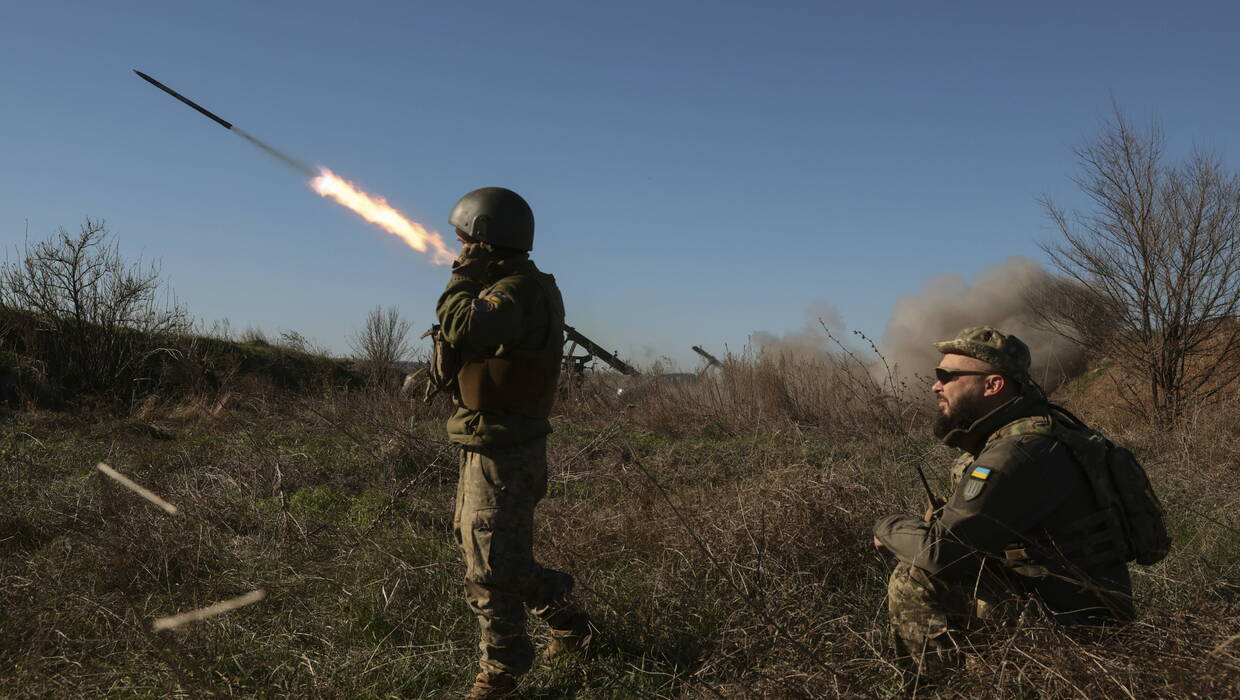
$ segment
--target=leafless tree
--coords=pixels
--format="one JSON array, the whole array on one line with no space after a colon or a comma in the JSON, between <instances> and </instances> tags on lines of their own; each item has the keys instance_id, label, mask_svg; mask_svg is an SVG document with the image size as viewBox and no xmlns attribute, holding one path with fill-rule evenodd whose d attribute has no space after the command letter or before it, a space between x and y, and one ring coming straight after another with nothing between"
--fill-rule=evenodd
<instances>
[{"instance_id":1,"label":"leafless tree","mask_svg":"<svg viewBox=\"0 0 1240 700\"><path fill-rule=\"evenodd\" d=\"M1181 162L1169 163L1164 153L1165 136L1157 122L1138 130L1117 106L1097 138L1076 151L1081 169L1075 180L1093 204L1087 211L1067 212L1048 199L1043 202L1062 239L1042 246L1064 281L1037 305L1046 320L1065 335L1110 355L1137 372L1145 385L1138 390L1127 386L1128 398L1162 418L1176 418L1189 404L1214 400L1240 373L1240 180L1213 154L1197 150Z\"/></svg>"},{"instance_id":2,"label":"leafless tree","mask_svg":"<svg viewBox=\"0 0 1240 700\"><path fill-rule=\"evenodd\" d=\"M190 323L184 308L161 297L158 265L124 262L116 245L108 242L109 231L102 220L86 219L75 236L61 228L47 240L24 248L19 261L0 264L0 305L31 315L37 322L43 338L38 348L27 348L27 352L37 352L54 377L78 390L132 393L123 391L138 377L143 360L163 336L188 330Z\"/></svg>"},{"instance_id":3,"label":"leafless tree","mask_svg":"<svg viewBox=\"0 0 1240 700\"><path fill-rule=\"evenodd\" d=\"M376 306L368 314L362 328L349 337L349 346L356 359L360 362L373 379L382 386L389 386L395 389L399 386L397 379L402 371L400 364L409 357L410 349L408 338L410 323L401 317L397 308Z\"/></svg>"}]
</instances>

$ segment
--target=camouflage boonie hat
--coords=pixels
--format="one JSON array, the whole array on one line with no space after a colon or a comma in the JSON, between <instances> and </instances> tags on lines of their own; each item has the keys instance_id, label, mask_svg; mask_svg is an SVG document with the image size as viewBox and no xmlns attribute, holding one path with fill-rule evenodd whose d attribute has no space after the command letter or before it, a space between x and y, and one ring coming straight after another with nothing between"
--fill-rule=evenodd
<instances>
[{"instance_id":1,"label":"camouflage boonie hat","mask_svg":"<svg viewBox=\"0 0 1240 700\"><path fill-rule=\"evenodd\" d=\"M1027 345L1014 335L1007 335L992 327L982 326L969 328L960 332L956 338L952 340L934 343L935 348L942 354L958 354L972 357L992 365L1001 372L1019 381L1027 380L1031 361L1030 351Z\"/></svg>"}]
</instances>

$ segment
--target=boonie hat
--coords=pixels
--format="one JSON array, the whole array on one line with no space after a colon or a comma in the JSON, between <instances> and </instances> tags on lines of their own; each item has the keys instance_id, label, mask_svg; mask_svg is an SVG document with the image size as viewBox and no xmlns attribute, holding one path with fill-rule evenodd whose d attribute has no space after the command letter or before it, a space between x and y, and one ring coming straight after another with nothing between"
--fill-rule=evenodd
<instances>
[{"instance_id":1,"label":"boonie hat","mask_svg":"<svg viewBox=\"0 0 1240 700\"><path fill-rule=\"evenodd\" d=\"M1026 344L1014 335L1008 335L992 327L986 326L968 328L960 332L955 339L934 343L935 348L942 354L960 354L980 360L994 366L999 372L1019 381L1027 381L1031 360L1030 350Z\"/></svg>"}]
</instances>

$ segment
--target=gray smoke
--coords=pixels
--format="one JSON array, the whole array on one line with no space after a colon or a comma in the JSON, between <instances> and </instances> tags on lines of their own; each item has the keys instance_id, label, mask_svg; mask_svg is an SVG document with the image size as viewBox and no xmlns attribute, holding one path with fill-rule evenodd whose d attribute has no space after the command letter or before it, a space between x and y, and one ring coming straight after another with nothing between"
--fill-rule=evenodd
<instances>
[{"instance_id":1,"label":"gray smoke","mask_svg":"<svg viewBox=\"0 0 1240 700\"><path fill-rule=\"evenodd\" d=\"M1078 346L1055 333L1038 328L1034 316L1027 307L1026 297L1031 290L1048 283L1052 278L1035 260L1014 256L1000 265L984 270L971 284L955 273L931 279L922 291L899 299L886 327L881 345L884 354L905 378L917 375L928 377L940 356L931 343L952 338L963 328L988 325L1017 336L1031 348L1033 377L1049 392L1079 369L1084 360L1084 354Z\"/></svg>"},{"instance_id":2,"label":"gray smoke","mask_svg":"<svg viewBox=\"0 0 1240 700\"><path fill-rule=\"evenodd\" d=\"M316 169L301 161L280 151L242 130L234 125L230 130L239 136L285 165L311 179L319 174Z\"/></svg>"},{"instance_id":3,"label":"gray smoke","mask_svg":"<svg viewBox=\"0 0 1240 700\"><path fill-rule=\"evenodd\" d=\"M820 358L830 353L833 347L823 328L824 323L837 338L841 338L842 318L839 312L826 301L816 300L810 303L804 311L804 325L801 330L779 335L764 331L756 331L751 334L750 341L759 354L778 356L780 355L801 358Z\"/></svg>"}]
</instances>

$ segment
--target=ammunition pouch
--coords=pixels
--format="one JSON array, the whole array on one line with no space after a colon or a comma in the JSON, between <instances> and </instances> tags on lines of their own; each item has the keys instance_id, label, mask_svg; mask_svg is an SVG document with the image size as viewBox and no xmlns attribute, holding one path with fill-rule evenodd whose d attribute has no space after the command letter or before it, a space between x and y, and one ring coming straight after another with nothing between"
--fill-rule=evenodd
<instances>
[{"instance_id":1,"label":"ammunition pouch","mask_svg":"<svg viewBox=\"0 0 1240 700\"><path fill-rule=\"evenodd\" d=\"M1003 562L1016 574L1027 577L1041 577L1050 574L1049 570L1044 566L1034 563L1025 547L1012 547L1004 550L1003 555Z\"/></svg>"},{"instance_id":2,"label":"ammunition pouch","mask_svg":"<svg viewBox=\"0 0 1240 700\"><path fill-rule=\"evenodd\" d=\"M546 418L550 416L560 369L559 355L553 358L543 357L484 357L469 362L462 366L456 378L461 404L471 410L507 414L517 414L532 418Z\"/></svg>"},{"instance_id":3,"label":"ammunition pouch","mask_svg":"<svg viewBox=\"0 0 1240 700\"><path fill-rule=\"evenodd\" d=\"M1045 531L1033 541L1014 544L1003 551L1004 563L1020 576L1033 577L1045 576L1055 572L1072 576L1074 569L1089 570L1126 561L1127 551L1122 522L1115 510L1107 509L1092 513L1053 531Z\"/></svg>"}]
</instances>

